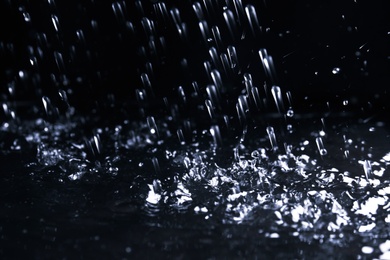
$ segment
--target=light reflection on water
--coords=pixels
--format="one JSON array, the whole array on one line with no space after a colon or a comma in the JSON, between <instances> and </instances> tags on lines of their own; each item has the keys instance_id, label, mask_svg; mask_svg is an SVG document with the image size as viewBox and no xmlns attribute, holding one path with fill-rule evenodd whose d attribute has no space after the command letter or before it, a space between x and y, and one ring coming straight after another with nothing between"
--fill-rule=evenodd
<instances>
[{"instance_id":1,"label":"light reflection on water","mask_svg":"<svg viewBox=\"0 0 390 260\"><path fill-rule=\"evenodd\" d=\"M2 125L2 134L15 139L2 144L4 154L30 154L30 160L25 160L25 170L29 172L30 181L46 183L43 191L29 191L44 201L31 201L30 207L47 207L44 214L52 211L57 215L66 204L73 216L61 216L58 223L91 221L90 217L97 218L87 225L106 225L115 221L122 223L127 219L134 225L157 227L163 230L175 229L179 233L187 229L233 230L225 239L233 244L239 242L229 239L242 227L252 228L257 236L275 241L289 239L309 245L313 243L327 243L331 247L343 248L360 246L363 254L376 255L387 252L380 249L385 247L388 235L390 187L388 177L389 152L383 144L388 137L386 124L382 122L365 123L344 119L340 122L336 122L323 133L308 127L305 121L281 141L289 140L284 146L286 151L273 149L276 141L281 142L277 129L271 139L265 128L246 132L245 140L241 139L238 145L225 140L217 146L210 131L195 143L181 144L162 123L156 121L152 128L159 128L160 136L150 130L149 122L115 125L94 129L90 139L85 139L85 133L79 130L82 122L50 124L42 120L36 120L22 126ZM323 139L322 145L328 149L328 154L321 154L316 140L321 135ZM7 214L11 214L18 206L14 203L7 203ZM22 191L16 189L9 193L16 195ZM22 148L15 148L16 143L22 143ZM238 234L248 240L248 234ZM56 192L58 185L66 185ZM352 246L351 241L361 241ZM347 149L350 156L344 156ZM9 162L7 166L12 167L13 162ZM31 225L25 222L27 230Z\"/></svg>"}]
</instances>

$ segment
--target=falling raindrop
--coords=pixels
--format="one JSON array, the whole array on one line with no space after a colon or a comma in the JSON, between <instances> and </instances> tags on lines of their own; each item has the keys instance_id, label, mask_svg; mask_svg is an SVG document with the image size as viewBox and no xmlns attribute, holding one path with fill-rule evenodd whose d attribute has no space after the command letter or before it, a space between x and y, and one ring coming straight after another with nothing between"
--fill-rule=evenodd
<instances>
[{"instance_id":1,"label":"falling raindrop","mask_svg":"<svg viewBox=\"0 0 390 260\"><path fill-rule=\"evenodd\" d=\"M220 130L218 126L219 125L212 125L210 129L210 133L211 133L213 139L214 145L218 146L221 145L222 141Z\"/></svg>"},{"instance_id":2,"label":"falling raindrop","mask_svg":"<svg viewBox=\"0 0 390 260\"><path fill-rule=\"evenodd\" d=\"M159 134L159 133L154 117L152 116L148 117L147 118L147 122L149 129L150 133L157 136L158 138Z\"/></svg>"},{"instance_id":3,"label":"falling raindrop","mask_svg":"<svg viewBox=\"0 0 390 260\"><path fill-rule=\"evenodd\" d=\"M245 11L253 36L256 37L259 32L260 28L261 28L258 20L257 13L254 6L252 5L249 5L245 6Z\"/></svg>"},{"instance_id":4,"label":"falling raindrop","mask_svg":"<svg viewBox=\"0 0 390 260\"><path fill-rule=\"evenodd\" d=\"M53 26L55 31L58 32L60 31L59 20L57 16L55 15L51 15L51 18Z\"/></svg>"},{"instance_id":5,"label":"falling raindrop","mask_svg":"<svg viewBox=\"0 0 390 260\"><path fill-rule=\"evenodd\" d=\"M323 141L321 137L317 137L316 140L317 147L319 152L321 156L323 156L327 155L327 151L324 146Z\"/></svg>"},{"instance_id":6,"label":"falling raindrop","mask_svg":"<svg viewBox=\"0 0 390 260\"><path fill-rule=\"evenodd\" d=\"M293 117L294 116L294 112L290 107L287 111L286 115L288 116L286 117Z\"/></svg>"},{"instance_id":7,"label":"falling raindrop","mask_svg":"<svg viewBox=\"0 0 390 260\"><path fill-rule=\"evenodd\" d=\"M372 168L371 164L369 160L364 160L363 165L363 167L366 179L369 180L372 174Z\"/></svg>"},{"instance_id":8,"label":"falling raindrop","mask_svg":"<svg viewBox=\"0 0 390 260\"><path fill-rule=\"evenodd\" d=\"M267 50L265 49L260 49L259 52L260 59L264 69L266 75L271 81L271 83L276 83L276 73L272 56L269 55Z\"/></svg>"},{"instance_id":9,"label":"falling raindrop","mask_svg":"<svg viewBox=\"0 0 390 260\"><path fill-rule=\"evenodd\" d=\"M341 69L337 67L335 67L332 71L333 75L334 73L335 75L340 73L341 71Z\"/></svg>"},{"instance_id":10,"label":"falling raindrop","mask_svg":"<svg viewBox=\"0 0 390 260\"><path fill-rule=\"evenodd\" d=\"M270 126L266 128L266 129L270 143L273 151L274 151L278 150L278 146L277 144L275 132L273 127Z\"/></svg>"},{"instance_id":11,"label":"falling raindrop","mask_svg":"<svg viewBox=\"0 0 390 260\"><path fill-rule=\"evenodd\" d=\"M236 20L232 11L230 10L225 10L223 13L224 19L229 31L230 35L233 40L236 40L238 33L237 27Z\"/></svg>"},{"instance_id":12,"label":"falling raindrop","mask_svg":"<svg viewBox=\"0 0 390 260\"><path fill-rule=\"evenodd\" d=\"M284 102L282 97L282 93L280 87L278 86L272 86L271 91L273 97L279 113L283 113L284 111Z\"/></svg>"}]
</instances>

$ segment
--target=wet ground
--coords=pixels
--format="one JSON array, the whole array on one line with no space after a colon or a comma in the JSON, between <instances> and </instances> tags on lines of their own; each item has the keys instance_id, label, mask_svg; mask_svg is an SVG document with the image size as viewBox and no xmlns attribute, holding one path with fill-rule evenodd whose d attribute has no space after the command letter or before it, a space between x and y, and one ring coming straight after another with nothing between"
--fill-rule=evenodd
<instances>
[{"instance_id":1,"label":"wet ground","mask_svg":"<svg viewBox=\"0 0 390 260\"><path fill-rule=\"evenodd\" d=\"M390 137L387 122L381 121L363 120L345 117L340 119L309 119L313 123L309 128L307 119L295 119L294 126L287 131L278 118L273 125L277 148L273 147L265 126L247 132L246 136L237 142L224 141L216 146L211 132L203 132L204 136L193 143L181 143L160 125L159 131L167 136L156 138L146 123L113 125L98 129L100 153L92 158L83 134L78 130L83 121L52 124L39 120L17 126L2 127L2 163L3 176L1 186L3 200L1 225L2 257L7 259L32 255L37 259L57 257L64 258L181 258L296 258L300 259L325 258L374 258L385 257L389 232L389 186L387 166L389 162L387 142ZM317 141L320 136L326 153L321 154ZM47 127L56 129L48 133Z\"/></svg>"}]
</instances>

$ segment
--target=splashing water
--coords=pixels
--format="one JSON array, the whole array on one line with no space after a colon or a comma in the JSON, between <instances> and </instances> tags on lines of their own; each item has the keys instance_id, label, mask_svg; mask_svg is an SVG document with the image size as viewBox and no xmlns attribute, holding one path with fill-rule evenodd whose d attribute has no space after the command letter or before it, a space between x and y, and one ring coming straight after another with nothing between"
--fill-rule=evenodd
<instances>
[{"instance_id":1,"label":"splashing water","mask_svg":"<svg viewBox=\"0 0 390 260\"><path fill-rule=\"evenodd\" d=\"M24 61L7 68L2 97L2 109L0 131L1 160L6 172L1 187L5 196L3 223L0 227L1 241L12 247L37 248L54 248L54 241L65 241L60 253L97 243L111 256L130 257L145 256L144 249L154 249L145 254L153 258L164 250L174 257L196 248L200 257L210 256L205 251L223 257L220 239L236 252L233 256L299 257L317 254L306 249L309 245L324 252L321 257L342 249L347 251L359 246L358 250L344 255L381 257L385 259L389 254L388 237L390 182L388 178L389 152L385 144L389 136L386 122L368 113L369 109L362 106L356 111L352 110L357 103L354 97L339 97L336 101L303 99L290 90L280 69L294 51L284 56L280 64L280 57L269 42L290 33L279 31L273 19L265 15L268 5L236 0L222 2L207 0L168 3L160 1L113 2L106 7L92 1L67 9L50 0L45 5L49 11L38 11L32 3L5 4L7 9L21 14L20 20L27 31L36 23L26 42L29 57L26 65ZM0 41L1 52L15 59L20 48L12 37ZM327 72L330 77L347 78L348 69L338 65L325 68L317 76ZM72 26L66 25L73 10L81 17ZM48 27L40 26L39 12L47 14ZM109 51L99 42L111 43L116 46ZM74 244L68 240L78 232L82 233ZM286 246L286 252L275 252L276 245ZM22 100L25 96L32 97L25 105ZM260 244L269 245L266 254ZM5 249L0 249L0 256L7 256ZM8 239L21 242L11 246ZM119 233L115 239L106 233ZM54 253L48 252L40 256L49 257ZM37 236L42 238L29 245ZM104 20L99 12L109 17Z\"/></svg>"}]
</instances>

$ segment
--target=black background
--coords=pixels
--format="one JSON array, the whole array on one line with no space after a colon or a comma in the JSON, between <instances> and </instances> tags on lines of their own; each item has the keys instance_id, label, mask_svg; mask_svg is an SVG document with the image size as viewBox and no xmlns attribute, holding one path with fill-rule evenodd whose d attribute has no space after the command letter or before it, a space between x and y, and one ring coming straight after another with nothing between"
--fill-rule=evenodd
<instances>
[{"instance_id":1,"label":"black background","mask_svg":"<svg viewBox=\"0 0 390 260\"><path fill-rule=\"evenodd\" d=\"M167 8L178 7L183 21L188 25L190 38L189 44L182 44L172 24L157 23L158 34L164 35L167 43L166 53L159 60L145 59L138 50L147 44L142 33L141 20L145 16L156 21L152 1L143 1L143 15L132 1L126 1L125 20L131 22L136 30L135 34L114 14L111 1L2 1L0 8L1 16L0 52L1 58L0 76L1 102L40 101L42 95L49 96L55 103L58 98L58 89L72 90L69 94L70 103L81 111L87 112L106 105L110 102L136 104L135 90L141 88L140 74L145 72L145 62L152 61L155 73L153 84L157 103L162 101L162 97L177 98L177 89L179 85L189 86L192 81L197 81L203 90L208 83L203 71L202 62L208 59L207 48L202 42L195 15L191 7L191 1L166 1ZM233 90L229 97L234 101L242 89L242 74L246 72L252 73L258 86L263 85L264 75L257 52L261 48L266 48L273 57L278 76L278 83L284 91L291 91L296 109L318 109L315 104L333 102L336 109L345 100L349 100L353 110L372 109L386 112L388 100L390 50L390 37L389 10L387 1L243 1L244 5L251 4L256 8L263 33L257 37L251 37L248 27L241 28L246 34L245 40L233 43L227 36L226 45L234 43L244 66L242 73L230 82ZM64 59L64 68L59 67L53 57L56 52L61 53ZM209 25L218 24L222 28L222 17L209 17ZM55 32L51 18L53 14L59 18L60 30ZM38 60L38 65L31 66L29 59L37 56L40 50L43 54ZM189 62L188 69L184 71L180 63L184 56ZM77 30L83 30L85 43L77 37ZM23 12L30 14L31 22L24 22ZM91 20L97 21L98 29L91 27ZM339 67L341 72L335 75L331 70ZM20 77L20 71L24 72L25 77ZM10 85L15 90L10 92Z\"/></svg>"}]
</instances>

